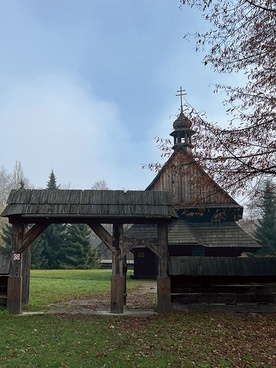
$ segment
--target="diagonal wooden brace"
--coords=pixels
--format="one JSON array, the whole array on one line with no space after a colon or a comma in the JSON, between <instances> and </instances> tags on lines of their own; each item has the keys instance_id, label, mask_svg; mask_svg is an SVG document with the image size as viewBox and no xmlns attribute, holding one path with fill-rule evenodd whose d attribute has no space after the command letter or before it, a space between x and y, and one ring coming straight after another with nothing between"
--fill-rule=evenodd
<instances>
[{"instance_id":1,"label":"diagonal wooden brace","mask_svg":"<svg viewBox=\"0 0 276 368\"><path fill-rule=\"evenodd\" d=\"M97 224L88 222L87 224L102 241L110 250L114 255L116 252L113 245L113 238L110 234L101 224Z\"/></svg>"}]
</instances>

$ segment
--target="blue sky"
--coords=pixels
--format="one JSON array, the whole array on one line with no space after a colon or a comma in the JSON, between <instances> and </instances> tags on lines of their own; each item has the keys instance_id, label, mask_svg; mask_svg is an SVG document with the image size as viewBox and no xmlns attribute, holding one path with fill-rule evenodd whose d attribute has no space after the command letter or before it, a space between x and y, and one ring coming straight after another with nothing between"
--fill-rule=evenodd
<instances>
[{"instance_id":1,"label":"blue sky","mask_svg":"<svg viewBox=\"0 0 276 368\"><path fill-rule=\"evenodd\" d=\"M176 92L181 85L186 91L188 100L197 110L205 110L208 118L224 124L226 119L221 95L213 94L213 83L228 83L233 77L219 75L201 64L202 55L195 53L193 41L188 42L183 39L183 35L188 32L202 31L207 28L200 14L188 8L179 9L179 0L8 0L0 0L0 45L1 49L0 68L0 110L1 138L0 165L12 172L16 160L20 161L25 175L36 188L44 188L53 168L59 184L73 188L89 189L97 180L106 180L109 189L144 190L153 178L155 174L141 168L141 164L160 160L160 153L156 147L154 136L168 137L180 104Z\"/></svg>"}]
</instances>

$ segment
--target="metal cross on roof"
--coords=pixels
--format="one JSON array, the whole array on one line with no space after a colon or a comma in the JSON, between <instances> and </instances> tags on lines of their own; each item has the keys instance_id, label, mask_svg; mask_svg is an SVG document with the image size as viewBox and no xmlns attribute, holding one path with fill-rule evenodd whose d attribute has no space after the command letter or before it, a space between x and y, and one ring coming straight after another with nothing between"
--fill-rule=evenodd
<instances>
[{"instance_id":1,"label":"metal cross on roof","mask_svg":"<svg viewBox=\"0 0 276 368\"><path fill-rule=\"evenodd\" d=\"M182 89L182 86L180 86L180 90L177 91L178 95L177 93L176 96L180 96L181 106L181 111L183 111L183 96L186 95L185 90Z\"/></svg>"}]
</instances>

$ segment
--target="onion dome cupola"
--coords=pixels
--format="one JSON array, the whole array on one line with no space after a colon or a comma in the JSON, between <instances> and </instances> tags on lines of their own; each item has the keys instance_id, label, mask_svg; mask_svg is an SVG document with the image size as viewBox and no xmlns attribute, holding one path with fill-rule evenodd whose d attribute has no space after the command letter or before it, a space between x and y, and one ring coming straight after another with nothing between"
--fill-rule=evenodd
<instances>
[{"instance_id":1,"label":"onion dome cupola","mask_svg":"<svg viewBox=\"0 0 276 368\"><path fill-rule=\"evenodd\" d=\"M179 91L179 93L180 94L176 95L181 97L181 108L180 113L176 120L174 121L173 126L173 132L169 134L174 137L174 142L173 149L175 150L179 148L181 148L186 151L191 153L193 146L191 140L192 135L196 132L190 128L192 124L191 122L184 114L183 109L182 98L184 94L184 89L183 91L181 86Z\"/></svg>"}]
</instances>

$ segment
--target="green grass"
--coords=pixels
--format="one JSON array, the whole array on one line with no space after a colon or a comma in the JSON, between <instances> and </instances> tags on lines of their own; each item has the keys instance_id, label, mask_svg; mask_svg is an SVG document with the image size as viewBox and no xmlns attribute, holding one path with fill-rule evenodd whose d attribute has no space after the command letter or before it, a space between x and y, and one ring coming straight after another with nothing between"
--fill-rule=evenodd
<instances>
[{"instance_id":1,"label":"green grass","mask_svg":"<svg viewBox=\"0 0 276 368\"><path fill-rule=\"evenodd\" d=\"M207 368L222 367L271 367L276 367L275 346L275 315L271 314L207 313L177 311L162 315L155 315L148 317L141 317L85 315L38 315L18 316L10 315L3 310L0 314L0 368L63 367L73 368L92 367L132 368L136 367L155 368L176 367L203 367ZM85 298L87 292L91 296L110 292L110 271L93 270L91 271L32 271L31 280L31 304L33 309L40 308L50 303L81 296ZM137 287L137 282L129 281L129 287Z\"/></svg>"},{"instance_id":2,"label":"green grass","mask_svg":"<svg viewBox=\"0 0 276 368\"><path fill-rule=\"evenodd\" d=\"M35 311L43 309L48 305L52 303L56 303L62 301L80 298L87 298L91 296L95 296L101 294L110 294L111 276L111 270L105 270L98 269L94 270L31 270L30 299L29 303L25 310L31 311ZM130 280L128 274L128 288L134 288L140 284L134 280Z\"/></svg>"}]
</instances>

